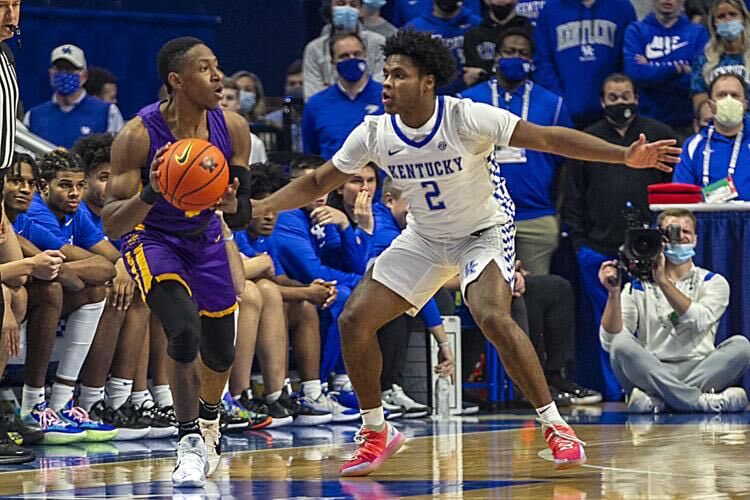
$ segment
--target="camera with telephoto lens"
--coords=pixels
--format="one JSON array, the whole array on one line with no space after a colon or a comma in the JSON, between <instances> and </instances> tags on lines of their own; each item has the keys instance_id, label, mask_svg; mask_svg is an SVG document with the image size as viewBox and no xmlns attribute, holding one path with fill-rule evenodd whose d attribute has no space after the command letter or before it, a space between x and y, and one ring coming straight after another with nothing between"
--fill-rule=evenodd
<instances>
[{"instance_id":1,"label":"camera with telephoto lens","mask_svg":"<svg viewBox=\"0 0 750 500\"><path fill-rule=\"evenodd\" d=\"M639 210L633 207L629 201L623 213L627 226L624 242L618 251L618 276L609 279L610 284L616 285L624 274L636 279L646 282L653 282L652 267L662 252L664 243L679 243L681 239L681 227L676 224L672 224L663 229L649 227L649 223L642 216Z\"/></svg>"}]
</instances>

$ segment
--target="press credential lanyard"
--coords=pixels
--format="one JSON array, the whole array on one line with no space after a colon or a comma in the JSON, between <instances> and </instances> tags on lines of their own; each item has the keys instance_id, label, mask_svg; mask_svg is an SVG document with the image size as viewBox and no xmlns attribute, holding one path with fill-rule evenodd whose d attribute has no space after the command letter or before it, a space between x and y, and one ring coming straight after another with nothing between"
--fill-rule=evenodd
<instances>
[{"instance_id":1,"label":"press credential lanyard","mask_svg":"<svg viewBox=\"0 0 750 500\"><path fill-rule=\"evenodd\" d=\"M713 125L709 127L705 145L704 146L703 165L702 178L703 186L708 186L709 182L709 170L710 158L712 151L710 147L710 143L715 129ZM728 171L728 177L732 178L734 174L740 150L744 129L744 125L739 131L736 136L730 161Z\"/></svg>"},{"instance_id":2,"label":"press credential lanyard","mask_svg":"<svg viewBox=\"0 0 750 500\"><path fill-rule=\"evenodd\" d=\"M527 80L525 83L525 87L522 102L522 110L521 117L524 121L528 121L529 104L530 100L530 95L533 85L531 81ZM499 96L497 80L493 80L491 87L492 99L492 103L495 108L499 107ZM513 95L506 91L505 93L506 97L505 102L508 107Z\"/></svg>"}]
</instances>

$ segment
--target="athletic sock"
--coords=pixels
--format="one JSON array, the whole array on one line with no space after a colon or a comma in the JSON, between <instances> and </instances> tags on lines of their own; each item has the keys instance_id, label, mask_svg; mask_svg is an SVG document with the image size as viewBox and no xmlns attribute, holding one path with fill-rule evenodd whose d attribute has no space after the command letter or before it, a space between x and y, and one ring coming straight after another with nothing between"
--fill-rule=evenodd
<instances>
[{"instance_id":1,"label":"athletic sock","mask_svg":"<svg viewBox=\"0 0 750 500\"><path fill-rule=\"evenodd\" d=\"M174 406L171 390L169 385L157 385L153 386L151 392L153 396L155 401L160 408L164 408Z\"/></svg>"},{"instance_id":2,"label":"athletic sock","mask_svg":"<svg viewBox=\"0 0 750 500\"><path fill-rule=\"evenodd\" d=\"M178 422L178 441L188 434L197 434L202 436L197 418L191 420L182 422Z\"/></svg>"},{"instance_id":3,"label":"athletic sock","mask_svg":"<svg viewBox=\"0 0 750 500\"><path fill-rule=\"evenodd\" d=\"M116 409L120 408L127 400L131 396L133 384L133 380L126 379L115 377L110 377L106 384L105 395L106 393L106 404L109 408Z\"/></svg>"},{"instance_id":4,"label":"athletic sock","mask_svg":"<svg viewBox=\"0 0 750 500\"><path fill-rule=\"evenodd\" d=\"M559 413L556 403L554 401L542 407L535 409L540 418L544 420L546 425L546 423L553 424L557 424L561 425L568 426Z\"/></svg>"},{"instance_id":5,"label":"athletic sock","mask_svg":"<svg viewBox=\"0 0 750 500\"><path fill-rule=\"evenodd\" d=\"M48 406L56 412L60 410L73 398L75 387L71 385L67 385L59 382L54 382L52 388L52 390Z\"/></svg>"},{"instance_id":6,"label":"athletic sock","mask_svg":"<svg viewBox=\"0 0 750 500\"><path fill-rule=\"evenodd\" d=\"M333 391L341 391L346 384L350 382L350 380L347 374L335 374L333 380Z\"/></svg>"},{"instance_id":7,"label":"athletic sock","mask_svg":"<svg viewBox=\"0 0 750 500\"><path fill-rule=\"evenodd\" d=\"M79 393L78 404L79 406L88 412L94 404L104 399L105 395L105 387L92 387L81 384Z\"/></svg>"},{"instance_id":8,"label":"athletic sock","mask_svg":"<svg viewBox=\"0 0 750 500\"><path fill-rule=\"evenodd\" d=\"M22 398L20 410L21 417L29 414L37 404L44 402L45 398L45 387L37 388L24 384L22 391Z\"/></svg>"},{"instance_id":9,"label":"athletic sock","mask_svg":"<svg viewBox=\"0 0 750 500\"><path fill-rule=\"evenodd\" d=\"M385 420L383 407L382 405L376 408L365 410L360 408L360 412L364 427L380 432L385 428Z\"/></svg>"},{"instance_id":10,"label":"athletic sock","mask_svg":"<svg viewBox=\"0 0 750 500\"><path fill-rule=\"evenodd\" d=\"M134 405L139 407L143 405L147 400L153 400L150 392L147 389L142 391L133 391L131 395L131 400Z\"/></svg>"},{"instance_id":11,"label":"athletic sock","mask_svg":"<svg viewBox=\"0 0 750 500\"><path fill-rule=\"evenodd\" d=\"M268 404L271 404L275 402L280 398L282 391L276 391L274 392L269 394L265 396L265 399Z\"/></svg>"},{"instance_id":12,"label":"athletic sock","mask_svg":"<svg viewBox=\"0 0 750 500\"><path fill-rule=\"evenodd\" d=\"M301 382L302 394L316 401L322 394L322 389L320 380L317 379Z\"/></svg>"},{"instance_id":13,"label":"athletic sock","mask_svg":"<svg viewBox=\"0 0 750 500\"><path fill-rule=\"evenodd\" d=\"M199 419L213 421L219 418L219 412L221 401L214 404L208 403L201 399L200 398L199 415Z\"/></svg>"}]
</instances>

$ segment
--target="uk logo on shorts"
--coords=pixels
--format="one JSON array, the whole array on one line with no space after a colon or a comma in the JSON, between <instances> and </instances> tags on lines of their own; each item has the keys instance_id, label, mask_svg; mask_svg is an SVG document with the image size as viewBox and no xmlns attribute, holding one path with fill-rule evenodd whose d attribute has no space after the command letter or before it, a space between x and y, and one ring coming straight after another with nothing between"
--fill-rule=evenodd
<instances>
[{"instance_id":1,"label":"uk logo on shorts","mask_svg":"<svg viewBox=\"0 0 750 500\"><path fill-rule=\"evenodd\" d=\"M471 261L465 265L464 270L464 277L467 278L472 275L476 273L478 265L477 260L473 260Z\"/></svg>"}]
</instances>

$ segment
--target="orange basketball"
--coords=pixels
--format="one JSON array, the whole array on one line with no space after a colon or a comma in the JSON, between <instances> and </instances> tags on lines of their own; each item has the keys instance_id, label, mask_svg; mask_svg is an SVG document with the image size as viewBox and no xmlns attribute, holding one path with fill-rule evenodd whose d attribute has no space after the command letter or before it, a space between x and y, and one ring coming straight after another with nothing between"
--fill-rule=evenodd
<instances>
[{"instance_id":1,"label":"orange basketball","mask_svg":"<svg viewBox=\"0 0 750 500\"><path fill-rule=\"evenodd\" d=\"M216 146L202 139L183 139L171 145L163 157L159 172L159 188L166 200L180 210L198 212L214 206L218 202L225 192L229 183L229 169L226 158Z\"/></svg>"}]
</instances>

